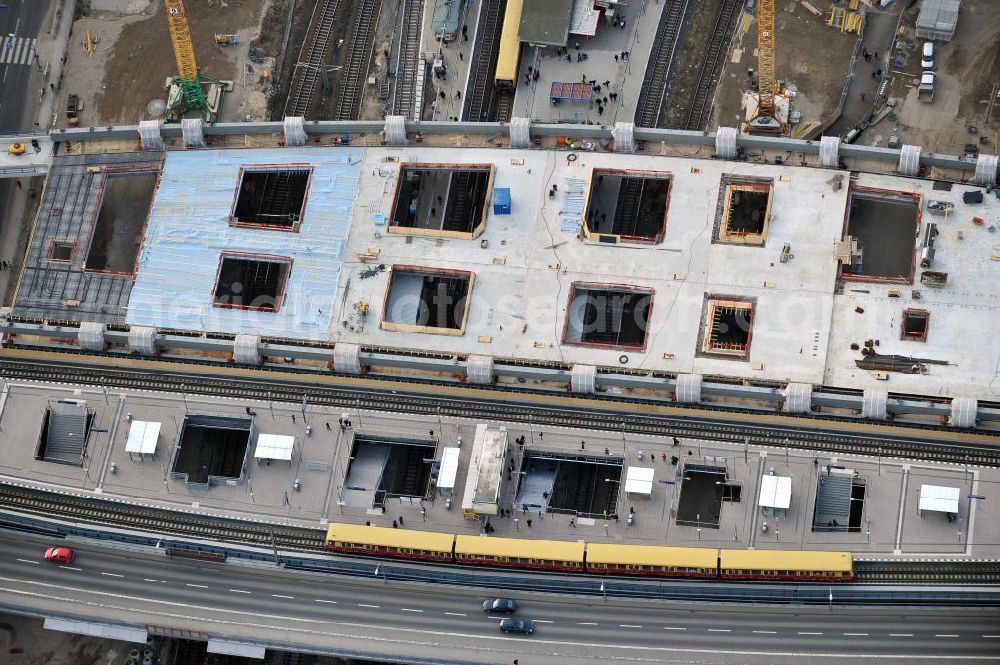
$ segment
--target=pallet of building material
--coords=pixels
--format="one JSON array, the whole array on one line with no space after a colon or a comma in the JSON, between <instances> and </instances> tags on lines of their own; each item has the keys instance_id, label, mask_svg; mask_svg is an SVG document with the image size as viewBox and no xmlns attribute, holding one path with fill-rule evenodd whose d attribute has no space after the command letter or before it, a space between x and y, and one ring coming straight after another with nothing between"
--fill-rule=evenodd
<instances>
[{"instance_id":1,"label":"pallet of building material","mask_svg":"<svg viewBox=\"0 0 1000 665\"><path fill-rule=\"evenodd\" d=\"M858 12L854 12L846 15L841 27L841 32L853 32L859 34L863 25L864 15Z\"/></svg>"}]
</instances>

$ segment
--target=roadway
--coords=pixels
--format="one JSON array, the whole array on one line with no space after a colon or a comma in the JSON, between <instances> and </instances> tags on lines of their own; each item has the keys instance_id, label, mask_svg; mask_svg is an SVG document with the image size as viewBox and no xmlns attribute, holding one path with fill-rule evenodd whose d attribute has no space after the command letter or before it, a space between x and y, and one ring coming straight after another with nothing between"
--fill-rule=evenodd
<instances>
[{"instance_id":1,"label":"roadway","mask_svg":"<svg viewBox=\"0 0 1000 665\"><path fill-rule=\"evenodd\" d=\"M0 608L135 625L151 624L206 632L213 636L326 653L344 653L405 662L455 662L545 664L633 661L720 663L762 663L843 662L848 659L892 659L910 663L962 660L981 662L1000 660L1000 609L928 610L861 608L731 606L569 598L542 594L512 594L521 604L519 615L537 620L534 636L507 636L498 632L497 620L481 613L482 593L450 587L446 589L307 573L293 573L268 567L204 563L71 543L79 557L69 566L43 561L43 547L54 544L34 535L6 532L0 542Z\"/></svg>"},{"instance_id":2,"label":"roadway","mask_svg":"<svg viewBox=\"0 0 1000 665\"><path fill-rule=\"evenodd\" d=\"M31 40L39 39L46 19L49 15L52 0L0 0L0 5L6 5L8 9L0 10L0 39L4 53L0 53L0 86L0 132L14 132L32 129L39 90L38 84L31 85L33 72L37 74L38 68L31 57ZM40 78L36 75L36 81L41 82Z\"/></svg>"}]
</instances>

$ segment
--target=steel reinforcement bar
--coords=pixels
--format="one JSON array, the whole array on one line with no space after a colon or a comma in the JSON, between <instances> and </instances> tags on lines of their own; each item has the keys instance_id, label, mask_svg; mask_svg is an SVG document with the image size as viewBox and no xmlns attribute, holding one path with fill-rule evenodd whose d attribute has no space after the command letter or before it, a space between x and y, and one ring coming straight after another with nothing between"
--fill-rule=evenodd
<instances>
[{"instance_id":1,"label":"steel reinforcement bar","mask_svg":"<svg viewBox=\"0 0 1000 665\"><path fill-rule=\"evenodd\" d=\"M547 395L519 392L513 387L495 387L496 399L460 394L465 386L455 383L456 396L415 392L417 381L388 376L368 375L362 377L385 383L386 389L375 389L361 385L355 388L308 382L315 377L305 374L301 382L261 369L259 378L225 377L184 372L181 362L158 373L109 367L37 361L0 359L0 377L154 391L225 396L243 399L329 406L496 421L528 422L535 426L558 426L592 430L693 438L777 447L798 448L839 455L854 454L884 457L899 457L987 466L1000 466L1000 445L937 441L886 433L884 429L868 433L836 431L834 422L828 426L804 419L801 426L767 422L762 412L760 424L743 421L734 423L730 412L719 409L717 418L703 415L712 408L700 405L700 414L682 415L621 412L622 403L609 401L607 410L591 406L601 398L592 395L582 396L578 408L551 406L540 403ZM635 399L636 407L649 405L647 401ZM435 382L425 381L426 386L440 387ZM559 394L572 399L573 395Z\"/></svg>"}]
</instances>

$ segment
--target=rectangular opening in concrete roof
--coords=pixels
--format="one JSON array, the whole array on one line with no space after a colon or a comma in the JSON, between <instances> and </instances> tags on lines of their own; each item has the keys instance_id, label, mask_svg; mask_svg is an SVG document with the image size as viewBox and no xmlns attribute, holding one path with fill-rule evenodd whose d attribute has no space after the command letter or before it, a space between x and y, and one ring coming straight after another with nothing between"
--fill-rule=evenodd
<instances>
[{"instance_id":1,"label":"rectangular opening in concrete roof","mask_svg":"<svg viewBox=\"0 0 1000 665\"><path fill-rule=\"evenodd\" d=\"M926 342L929 326L929 312L921 309L907 309L903 311L901 333L901 340L917 341Z\"/></svg>"},{"instance_id":2,"label":"rectangular opening in concrete roof","mask_svg":"<svg viewBox=\"0 0 1000 665\"><path fill-rule=\"evenodd\" d=\"M914 275L916 250L916 237L920 222L919 194L860 188L852 188L848 196L848 209L845 235L856 247L849 263L841 261L841 275L844 279L910 283Z\"/></svg>"},{"instance_id":3,"label":"rectangular opening in concrete roof","mask_svg":"<svg viewBox=\"0 0 1000 665\"><path fill-rule=\"evenodd\" d=\"M586 233L588 238L606 242L626 242L657 243L661 241L665 230L671 187L670 173L659 172L603 170L594 169L592 176L586 216Z\"/></svg>"},{"instance_id":4,"label":"rectangular opening in concrete roof","mask_svg":"<svg viewBox=\"0 0 1000 665\"><path fill-rule=\"evenodd\" d=\"M575 283L571 286L569 298L570 303L564 330L564 342L570 344L590 345L622 349L643 349L646 344L648 319L654 291L643 288L594 284Z\"/></svg>"},{"instance_id":5,"label":"rectangular opening in concrete roof","mask_svg":"<svg viewBox=\"0 0 1000 665\"><path fill-rule=\"evenodd\" d=\"M75 252L76 244L76 240L61 240L57 239L51 241L45 258L50 261L70 263Z\"/></svg>"},{"instance_id":6,"label":"rectangular opening in concrete roof","mask_svg":"<svg viewBox=\"0 0 1000 665\"><path fill-rule=\"evenodd\" d=\"M724 296L707 296L704 308L701 329L701 341L699 352L705 355L741 359L748 358L751 340L755 303L753 299Z\"/></svg>"},{"instance_id":7,"label":"rectangular opening in concrete roof","mask_svg":"<svg viewBox=\"0 0 1000 665\"><path fill-rule=\"evenodd\" d=\"M84 270L125 274L135 274L136 264L158 177L156 170L113 171L107 168L104 173L88 251L84 264Z\"/></svg>"},{"instance_id":8,"label":"rectangular opening in concrete roof","mask_svg":"<svg viewBox=\"0 0 1000 665\"><path fill-rule=\"evenodd\" d=\"M263 255L226 253L221 256L214 295L214 305L220 307L275 312L281 308L285 287L291 267L291 258Z\"/></svg>"},{"instance_id":9,"label":"rectangular opening in concrete roof","mask_svg":"<svg viewBox=\"0 0 1000 665\"><path fill-rule=\"evenodd\" d=\"M237 191L231 216L233 223L267 227L279 230L297 230L302 220L311 176L311 168L304 166L297 167L281 166L254 166L241 168Z\"/></svg>"},{"instance_id":10,"label":"rectangular opening in concrete roof","mask_svg":"<svg viewBox=\"0 0 1000 665\"><path fill-rule=\"evenodd\" d=\"M722 175L713 241L721 243L761 246L765 245L771 213L773 186L772 180Z\"/></svg>"},{"instance_id":11,"label":"rectangular opening in concrete roof","mask_svg":"<svg viewBox=\"0 0 1000 665\"><path fill-rule=\"evenodd\" d=\"M488 211L487 206L492 196L494 170L492 165L405 164L401 167L394 198L389 231L419 235L468 239L478 237L485 228Z\"/></svg>"},{"instance_id":12,"label":"rectangular opening in concrete roof","mask_svg":"<svg viewBox=\"0 0 1000 665\"><path fill-rule=\"evenodd\" d=\"M474 273L463 271L427 268L411 266L393 266L385 299L381 327L387 330L459 335L464 333L469 307L469 297L474 281Z\"/></svg>"}]
</instances>

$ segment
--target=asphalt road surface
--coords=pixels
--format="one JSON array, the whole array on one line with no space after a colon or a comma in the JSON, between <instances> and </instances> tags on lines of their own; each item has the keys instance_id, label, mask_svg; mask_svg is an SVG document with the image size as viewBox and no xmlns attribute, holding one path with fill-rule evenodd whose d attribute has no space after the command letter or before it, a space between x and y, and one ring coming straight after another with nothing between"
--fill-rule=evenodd
<instances>
[{"instance_id":1,"label":"asphalt road surface","mask_svg":"<svg viewBox=\"0 0 1000 665\"><path fill-rule=\"evenodd\" d=\"M213 636L328 652L366 653L375 658L488 663L592 663L621 661L707 663L800 663L890 660L911 663L959 660L978 662L1000 660L1000 610L949 610L789 608L588 600L538 594L511 594L521 605L518 616L534 618L538 628L533 636L507 636L498 632L498 618L484 616L480 605L486 593L449 587L418 586L304 573L290 573L266 567L203 563L50 541L31 535L3 533L0 539L0 606L138 625L150 624L203 631ZM78 558L69 566L43 560L45 545L73 545Z\"/></svg>"},{"instance_id":2,"label":"asphalt road surface","mask_svg":"<svg viewBox=\"0 0 1000 665\"><path fill-rule=\"evenodd\" d=\"M48 14L52 0L0 0L0 5L6 5L6 9L0 10L0 132L11 132L32 129L40 80L36 75L36 85L29 85L33 71L37 74L38 68L33 57L34 47L43 27L43 21Z\"/></svg>"}]
</instances>

